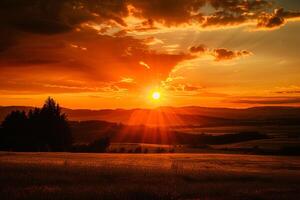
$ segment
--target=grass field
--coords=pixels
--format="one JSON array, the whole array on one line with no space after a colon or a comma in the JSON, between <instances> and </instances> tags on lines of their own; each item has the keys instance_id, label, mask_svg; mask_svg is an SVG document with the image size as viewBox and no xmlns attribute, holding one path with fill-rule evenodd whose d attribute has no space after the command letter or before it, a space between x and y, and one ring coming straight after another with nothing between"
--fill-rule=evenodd
<instances>
[{"instance_id":1,"label":"grass field","mask_svg":"<svg viewBox=\"0 0 300 200\"><path fill-rule=\"evenodd\" d=\"M253 199L300 199L300 157L259 156L249 155L207 154L85 154L63 153L11 153L1 152L0 157L0 196L1 200L10 199L137 199Z\"/></svg>"}]
</instances>

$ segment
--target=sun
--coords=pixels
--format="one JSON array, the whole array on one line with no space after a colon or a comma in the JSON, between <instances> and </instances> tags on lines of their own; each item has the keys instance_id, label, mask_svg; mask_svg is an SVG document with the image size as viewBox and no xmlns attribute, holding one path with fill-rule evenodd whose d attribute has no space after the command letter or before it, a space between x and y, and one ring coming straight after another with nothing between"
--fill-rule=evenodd
<instances>
[{"instance_id":1,"label":"sun","mask_svg":"<svg viewBox=\"0 0 300 200\"><path fill-rule=\"evenodd\" d=\"M155 91L155 92L152 93L152 98L155 100L159 100L161 96L160 92Z\"/></svg>"}]
</instances>

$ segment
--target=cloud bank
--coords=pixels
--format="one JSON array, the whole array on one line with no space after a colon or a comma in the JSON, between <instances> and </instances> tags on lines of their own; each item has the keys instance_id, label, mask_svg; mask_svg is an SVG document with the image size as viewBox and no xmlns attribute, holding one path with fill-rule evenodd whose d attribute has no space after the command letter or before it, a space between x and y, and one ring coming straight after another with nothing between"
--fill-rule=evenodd
<instances>
[{"instance_id":1,"label":"cloud bank","mask_svg":"<svg viewBox=\"0 0 300 200\"><path fill-rule=\"evenodd\" d=\"M136 89L143 85L166 80L176 65L187 60L196 58L204 54L212 56L218 62L240 58L254 54L247 50L233 50L225 48L208 48L204 45L194 46L182 52L155 51L149 47L153 45L161 45L165 42L154 37L142 38L127 33L138 32L144 33L150 30L187 26L194 26L200 29L209 29L214 28L221 29L239 26L252 26L258 30L271 30L282 27L289 21L299 19L300 12L284 9L267 0L88 0L0 0L0 71L2 75L0 79L0 93L30 93L91 92L104 91L108 88L115 88L108 91L115 91ZM194 91L200 88L186 84L174 87L176 91L182 88L187 91ZM128 77L125 82L123 77Z\"/></svg>"}]
</instances>

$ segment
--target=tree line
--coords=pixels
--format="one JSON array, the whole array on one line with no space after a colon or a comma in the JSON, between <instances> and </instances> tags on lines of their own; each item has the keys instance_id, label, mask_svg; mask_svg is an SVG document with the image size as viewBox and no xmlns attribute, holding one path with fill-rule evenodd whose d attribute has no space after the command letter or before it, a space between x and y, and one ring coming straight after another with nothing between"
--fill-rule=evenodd
<instances>
[{"instance_id":1,"label":"tree line","mask_svg":"<svg viewBox=\"0 0 300 200\"><path fill-rule=\"evenodd\" d=\"M16 110L7 115L0 127L0 150L11 151L72 151L73 147L72 132L66 114L62 113L61 108L55 100L49 97L45 102L42 108L36 108L31 110L27 113L24 111ZM100 138L86 147L85 151L103 152L109 145L109 138Z\"/></svg>"}]
</instances>

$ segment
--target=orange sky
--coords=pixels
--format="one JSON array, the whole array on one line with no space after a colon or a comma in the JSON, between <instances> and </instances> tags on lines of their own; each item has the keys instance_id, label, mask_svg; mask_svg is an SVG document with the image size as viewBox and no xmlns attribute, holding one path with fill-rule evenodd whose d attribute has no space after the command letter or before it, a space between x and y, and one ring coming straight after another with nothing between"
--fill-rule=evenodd
<instances>
[{"instance_id":1,"label":"orange sky","mask_svg":"<svg viewBox=\"0 0 300 200\"><path fill-rule=\"evenodd\" d=\"M183 106L192 105L216 107L246 107L266 105L300 105L300 60L299 56L300 38L300 0L280 0L275 1L261 0L152 0L126 0L56 1L50 0L14 1L2 0L0 4L0 75L0 105L23 105L40 106L48 96L54 97L62 106L72 108L126 108L164 106ZM161 98L158 102L151 99L151 93L157 90L161 91Z\"/></svg>"}]
</instances>

